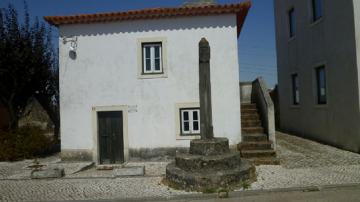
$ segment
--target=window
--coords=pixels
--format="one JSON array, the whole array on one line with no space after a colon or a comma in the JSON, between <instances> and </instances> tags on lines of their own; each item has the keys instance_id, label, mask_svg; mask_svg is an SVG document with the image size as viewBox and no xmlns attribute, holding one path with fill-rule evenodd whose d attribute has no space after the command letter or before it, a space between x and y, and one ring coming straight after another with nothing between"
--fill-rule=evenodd
<instances>
[{"instance_id":1,"label":"window","mask_svg":"<svg viewBox=\"0 0 360 202\"><path fill-rule=\"evenodd\" d=\"M296 24L295 19L295 11L293 7L292 9L290 9L288 13L289 23L289 34L290 38L294 37L295 35L295 28Z\"/></svg>"},{"instance_id":2,"label":"window","mask_svg":"<svg viewBox=\"0 0 360 202\"><path fill-rule=\"evenodd\" d=\"M313 22L317 21L318 20L322 17L322 0L311 0L312 2L312 8L313 18Z\"/></svg>"},{"instance_id":3,"label":"window","mask_svg":"<svg viewBox=\"0 0 360 202\"><path fill-rule=\"evenodd\" d=\"M327 104L326 80L326 76L325 67L323 66L316 68L316 81L317 99L317 103L320 104Z\"/></svg>"},{"instance_id":4,"label":"window","mask_svg":"<svg viewBox=\"0 0 360 202\"><path fill-rule=\"evenodd\" d=\"M180 109L180 113L181 129L181 135L184 136L198 134L200 134L200 109L198 108L183 108L185 109Z\"/></svg>"},{"instance_id":5,"label":"window","mask_svg":"<svg viewBox=\"0 0 360 202\"><path fill-rule=\"evenodd\" d=\"M162 44L160 43L143 43L142 45L143 59L143 74L158 74L163 73L162 68Z\"/></svg>"},{"instance_id":6,"label":"window","mask_svg":"<svg viewBox=\"0 0 360 202\"><path fill-rule=\"evenodd\" d=\"M297 74L293 74L292 77L292 88L293 104L295 105L299 105L300 101L299 86L299 79Z\"/></svg>"}]
</instances>

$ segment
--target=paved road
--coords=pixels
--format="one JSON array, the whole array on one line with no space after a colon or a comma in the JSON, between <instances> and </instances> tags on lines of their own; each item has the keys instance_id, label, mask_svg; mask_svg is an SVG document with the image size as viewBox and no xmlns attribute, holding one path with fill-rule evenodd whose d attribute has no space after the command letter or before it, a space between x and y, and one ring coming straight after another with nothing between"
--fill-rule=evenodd
<instances>
[{"instance_id":1,"label":"paved road","mask_svg":"<svg viewBox=\"0 0 360 202\"><path fill-rule=\"evenodd\" d=\"M264 191L248 191L231 193L229 198L224 199L220 199L216 197L216 195L195 196L197 195L189 196L184 196L184 198L179 197L170 201L177 202L181 202L185 201L196 202L238 202L238 201L245 202L288 202L300 202L304 201L309 202L352 202L360 202L360 184L357 185L346 185L322 187L295 188L287 189L283 189ZM146 201L150 202L155 201L162 201L161 199L149 200L144 199L140 201ZM111 200L115 202L117 200Z\"/></svg>"}]
</instances>

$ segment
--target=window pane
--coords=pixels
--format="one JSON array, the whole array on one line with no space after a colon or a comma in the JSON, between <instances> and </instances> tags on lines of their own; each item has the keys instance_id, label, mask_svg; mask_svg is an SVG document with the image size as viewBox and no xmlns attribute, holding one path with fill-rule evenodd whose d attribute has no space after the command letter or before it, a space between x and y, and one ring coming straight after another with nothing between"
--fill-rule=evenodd
<instances>
[{"instance_id":1,"label":"window pane","mask_svg":"<svg viewBox=\"0 0 360 202\"><path fill-rule=\"evenodd\" d=\"M151 71L151 59L149 58L147 59L146 60L146 66L145 64L146 68L146 71Z\"/></svg>"},{"instance_id":2,"label":"window pane","mask_svg":"<svg viewBox=\"0 0 360 202\"><path fill-rule=\"evenodd\" d=\"M188 121L189 119L189 115L188 111L184 111L183 114L183 120Z\"/></svg>"},{"instance_id":3,"label":"window pane","mask_svg":"<svg viewBox=\"0 0 360 202\"><path fill-rule=\"evenodd\" d=\"M293 37L295 34L295 28L296 24L295 19L295 10L293 9L292 8L289 12L289 33L290 37Z\"/></svg>"},{"instance_id":4,"label":"window pane","mask_svg":"<svg viewBox=\"0 0 360 202\"><path fill-rule=\"evenodd\" d=\"M325 104L327 103L326 86L326 79L325 68L323 67L321 67L316 70L317 78L317 88L318 104Z\"/></svg>"},{"instance_id":5,"label":"window pane","mask_svg":"<svg viewBox=\"0 0 360 202\"><path fill-rule=\"evenodd\" d=\"M186 131L190 131L189 122L184 122L184 127L183 129L186 133Z\"/></svg>"},{"instance_id":6,"label":"window pane","mask_svg":"<svg viewBox=\"0 0 360 202\"><path fill-rule=\"evenodd\" d=\"M160 69L160 59L155 59L155 69L156 71L160 71L161 67Z\"/></svg>"},{"instance_id":7,"label":"window pane","mask_svg":"<svg viewBox=\"0 0 360 202\"><path fill-rule=\"evenodd\" d=\"M193 124L193 129L194 131L198 131L199 129L199 122L198 121L194 121Z\"/></svg>"},{"instance_id":8,"label":"window pane","mask_svg":"<svg viewBox=\"0 0 360 202\"><path fill-rule=\"evenodd\" d=\"M160 58L160 46L155 46L155 58Z\"/></svg>"},{"instance_id":9,"label":"window pane","mask_svg":"<svg viewBox=\"0 0 360 202\"><path fill-rule=\"evenodd\" d=\"M193 120L198 120L198 112L197 111L193 111Z\"/></svg>"},{"instance_id":10,"label":"window pane","mask_svg":"<svg viewBox=\"0 0 360 202\"><path fill-rule=\"evenodd\" d=\"M294 105L298 105L300 101L299 86L299 81L298 76L297 74L293 74L292 77L292 83L293 99L293 103Z\"/></svg>"},{"instance_id":11,"label":"window pane","mask_svg":"<svg viewBox=\"0 0 360 202\"><path fill-rule=\"evenodd\" d=\"M145 48L145 56L146 58L150 58L150 51L151 47L147 46Z\"/></svg>"},{"instance_id":12,"label":"window pane","mask_svg":"<svg viewBox=\"0 0 360 202\"><path fill-rule=\"evenodd\" d=\"M313 21L316 21L322 17L322 0L312 0L313 8Z\"/></svg>"}]
</instances>

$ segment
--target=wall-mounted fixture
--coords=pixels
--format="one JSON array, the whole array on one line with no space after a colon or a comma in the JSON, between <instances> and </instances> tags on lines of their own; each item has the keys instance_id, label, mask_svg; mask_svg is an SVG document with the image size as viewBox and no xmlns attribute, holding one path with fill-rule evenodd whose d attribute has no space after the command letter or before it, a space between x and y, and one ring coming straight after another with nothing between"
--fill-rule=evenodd
<instances>
[{"instance_id":1,"label":"wall-mounted fixture","mask_svg":"<svg viewBox=\"0 0 360 202\"><path fill-rule=\"evenodd\" d=\"M68 44L66 43L70 42L69 53L69 57L72 59L76 59L77 53L76 54L77 48L77 36L73 37L68 37L70 38L64 37L62 38L63 42L63 44Z\"/></svg>"}]
</instances>

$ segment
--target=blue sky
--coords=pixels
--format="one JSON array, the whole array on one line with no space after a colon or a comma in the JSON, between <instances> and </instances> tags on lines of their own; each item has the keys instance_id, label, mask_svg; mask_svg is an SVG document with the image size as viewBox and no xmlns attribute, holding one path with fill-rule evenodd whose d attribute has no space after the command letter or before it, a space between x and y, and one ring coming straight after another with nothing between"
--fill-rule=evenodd
<instances>
[{"instance_id":1,"label":"blue sky","mask_svg":"<svg viewBox=\"0 0 360 202\"><path fill-rule=\"evenodd\" d=\"M273 87L277 82L275 40L274 25L273 0L252 0L253 5L247 18L238 42L239 46L240 81L252 81L258 76L263 76L267 82L268 87ZM120 11L156 7L176 7L182 4L185 0L28 0L29 10L32 17L38 16L41 20L43 16L52 15L66 15L84 13L90 13L114 11ZM10 2L15 6L21 16L23 9L23 0L0 0L0 8L6 7ZM218 4L235 3L241 0L218 0ZM57 30L54 29L53 39L57 39Z\"/></svg>"}]
</instances>

